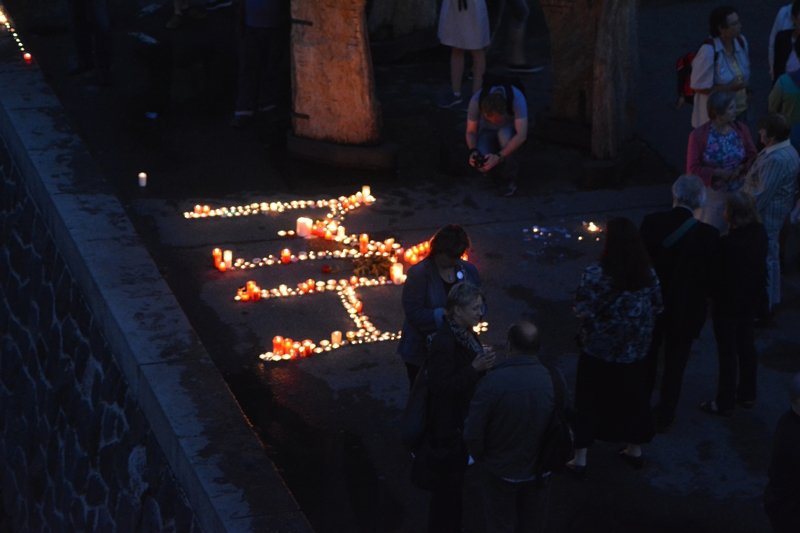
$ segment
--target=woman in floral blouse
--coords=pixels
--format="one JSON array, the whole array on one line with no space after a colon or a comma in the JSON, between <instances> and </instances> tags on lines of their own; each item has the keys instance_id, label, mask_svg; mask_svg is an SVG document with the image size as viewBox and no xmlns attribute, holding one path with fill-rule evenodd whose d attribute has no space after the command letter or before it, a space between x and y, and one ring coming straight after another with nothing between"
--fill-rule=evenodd
<instances>
[{"instance_id":1,"label":"woman in floral blouse","mask_svg":"<svg viewBox=\"0 0 800 533\"><path fill-rule=\"evenodd\" d=\"M750 164L757 154L750 132L746 124L736 121L736 109L735 94L731 92L715 92L710 95L707 102L709 121L692 131L689 137L686 163L687 173L699 176L707 187L707 199L700 217L701 220L716 227L723 233L728 230L723 215L724 204L728 191L738 189Z\"/></svg>"},{"instance_id":2,"label":"woman in floral blouse","mask_svg":"<svg viewBox=\"0 0 800 533\"><path fill-rule=\"evenodd\" d=\"M648 352L656 316L662 309L661 289L634 222L626 218L613 218L607 224L605 249L599 262L586 268L576 294L575 313L580 322L581 355L578 362L575 396L575 458L567 464L569 470L578 475L585 474L588 448L595 439L626 443L626 447L620 451L621 458L638 470L643 464L641 445L651 440L653 433L647 386L645 357Z\"/></svg>"}]
</instances>

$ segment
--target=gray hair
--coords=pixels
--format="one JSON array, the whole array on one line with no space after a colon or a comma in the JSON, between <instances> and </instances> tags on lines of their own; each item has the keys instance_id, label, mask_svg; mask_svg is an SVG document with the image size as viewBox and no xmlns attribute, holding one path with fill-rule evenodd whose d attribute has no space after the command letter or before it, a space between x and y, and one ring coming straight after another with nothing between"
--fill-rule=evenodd
<instances>
[{"instance_id":1,"label":"gray hair","mask_svg":"<svg viewBox=\"0 0 800 533\"><path fill-rule=\"evenodd\" d=\"M704 206L706 198L706 188L702 180L697 176L689 174L683 174L673 184L672 189L673 201L675 205L679 205L687 207L693 210Z\"/></svg>"},{"instance_id":2,"label":"gray hair","mask_svg":"<svg viewBox=\"0 0 800 533\"><path fill-rule=\"evenodd\" d=\"M459 282L452 287L447 296L446 310L449 315L457 307L465 307L471 304L479 297L483 299L484 297L482 291L476 286L468 282Z\"/></svg>"},{"instance_id":3,"label":"gray hair","mask_svg":"<svg viewBox=\"0 0 800 533\"><path fill-rule=\"evenodd\" d=\"M735 93L728 91L716 91L709 96L707 102L707 112L710 119L714 119L726 113L728 108L735 98Z\"/></svg>"}]
</instances>

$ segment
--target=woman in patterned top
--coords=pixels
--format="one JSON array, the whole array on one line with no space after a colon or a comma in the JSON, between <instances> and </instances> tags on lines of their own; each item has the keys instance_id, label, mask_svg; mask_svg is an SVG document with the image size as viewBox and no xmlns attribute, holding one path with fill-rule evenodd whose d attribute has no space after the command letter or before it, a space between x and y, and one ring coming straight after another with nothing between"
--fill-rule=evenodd
<instances>
[{"instance_id":1,"label":"woman in patterned top","mask_svg":"<svg viewBox=\"0 0 800 533\"><path fill-rule=\"evenodd\" d=\"M626 443L626 447L620 451L621 458L637 469L643 465L641 445L651 440L653 433L647 386L647 368L645 358L648 352L656 316L662 309L662 299L660 286L636 227L628 218L615 218L608 221L605 248L599 262L586 268L576 294L575 313L580 322L579 335L581 350L577 371L575 397L575 457L566 465L570 471L580 476L585 474L588 448L595 439Z\"/></svg>"},{"instance_id":2,"label":"woman in patterned top","mask_svg":"<svg viewBox=\"0 0 800 533\"><path fill-rule=\"evenodd\" d=\"M707 103L710 120L701 126L692 131L689 137L687 153L686 172L701 177L707 188L707 199L700 218L704 222L713 225L723 234L727 229L723 216L724 203L728 191L741 187L741 178L745 175L750 163L756 156L757 152L747 125L736 121L736 105L734 92L714 92L708 99Z\"/></svg>"}]
</instances>

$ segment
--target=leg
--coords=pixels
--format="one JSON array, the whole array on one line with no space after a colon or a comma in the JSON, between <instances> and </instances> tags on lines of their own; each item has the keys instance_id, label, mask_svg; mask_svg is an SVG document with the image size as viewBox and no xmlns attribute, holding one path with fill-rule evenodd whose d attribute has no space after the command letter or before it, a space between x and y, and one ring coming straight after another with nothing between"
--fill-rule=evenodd
<instances>
[{"instance_id":1,"label":"leg","mask_svg":"<svg viewBox=\"0 0 800 533\"><path fill-rule=\"evenodd\" d=\"M673 332L665 331L665 343L664 368L659 403L657 409L657 424L663 427L671 424L674 419L679 397L681 392L683 375L689 358L693 339L688 334L678 331Z\"/></svg>"},{"instance_id":2,"label":"leg","mask_svg":"<svg viewBox=\"0 0 800 533\"><path fill-rule=\"evenodd\" d=\"M473 62L473 74L472 91L471 95L481 89L486 66L486 61L485 50L481 49L471 51Z\"/></svg>"},{"instance_id":3,"label":"leg","mask_svg":"<svg viewBox=\"0 0 800 533\"><path fill-rule=\"evenodd\" d=\"M492 474L485 473L481 488L486 526L486 531L501 533L514 533L516 518L516 484L505 481Z\"/></svg>"},{"instance_id":4,"label":"leg","mask_svg":"<svg viewBox=\"0 0 800 533\"><path fill-rule=\"evenodd\" d=\"M658 371L659 356L664 338L664 320L660 314L654 327L650 348L647 357L647 364L646 385L648 398L652 403L652 393L655 388Z\"/></svg>"},{"instance_id":5,"label":"leg","mask_svg":"<svg viewBox=\"0 0 800 533\"><path fill-rule=\"evenodd\" d=\"M718 390L716 397L716 403L718 408L723 411L728 411L733 409L735 405L735 398L737 367L737 334L736 330L740 322L727 318L713 316L713 327L717 345L719 365Z\"/></svg>"},{"instance_id":6,"label":"leg","mask_svg":"<svg viewBox=\"0 0 800 533\"><path fill-rule=\"evenodd\" d=\"M417 375L419 373L420 367L416 365L409 363L405 363L406 368L409 381L409 389L412 388Z\"/></svg>"},{"instance_id":7,"label":"leg","mask_svg":"<svg viewBox=\"0 0 800 533\"><path fill-rule=\"evenodd\" d=\"M772 227L765 224L767 230L768 238L767 269L767 286L768 298L770 310L773 310L776 304L780 303L781 299L780 270L780 259L779 240L780 226L776 227Z\"/></svg>"},{"instance_id":8,"label":"leg","mask_svg":"<svg viewBox=\"0 0 800 533\"><path fill-rule=\"evenodd\" d=\"M432 491L429 510L428 533L461 533L463 471L461 474L449 480L445 487L438 489Z\"/></svg>"},{"instance_id":9,"label":"leg","mask_svg":"<svg viewBox=\"0 0 800 533\"><path fill-rule=\"evenodd\" d=\"M757 397L757 354L754 337L754 333L753 318L748 316L737 321L736 334L736 339L739 367L739 381L736 394L736 399L741 402L748 402L755 401Z\"/></svg>"},{"instance_id":10,"label":"leg","mask_svg":"<svg viewBox=\"0 0 800 533\"><path fill-rule=\"evenodd\" d=\"M593 442L594 435L593 428L595 399L594 390L594 374L592 370L593 362L592 357L582 353L579 357L576 374L575 397L575 411L574 431L576 454L576 464L586 464L586 450Z\"/></svg>"},{"instance_id":11,"label":"leg","mask_svg":"<svg viewBox=\"0 0 800 533\"><path fill-rule=\"evenodd\" d=\"M497 131L492 129L479 129L478 139L476 147L483 156L490 153L496 153L500 147L498 141Z\"/></svg>"},{"instance_id":12,"label":"leg","mask_svg":"<svg viewBox=\"0 0 800 533\"><path fill-rule=\"evenodd\" d=\"M464 68L464 50L455 47L451 49L450 70L450 74L451 88L454 95L460 95Z\"/></svg>"},{"instance_id":13,"label":"leg","mask_svg":"<svg viewBox=\"0 0 800 533\"><path fill-rule=\"evenodd\" d=\"M506 182L511 195L516 189L519 170L519 166L515 153L507 156L499 169L503 178ZM515 133L513 126L509 126L498 131L498 143L501 149L506 146Z\"/></svg>"},{"instance_id":14,"label":"leg","mask_svg":"<svg viewBox=\"0 0 800 533\"><path fill-rule=\"evenodd\" d=\"M517 516L517 532L524 533L531 533L543 531L546 524L544 518L547 512L547 499L549 488L549 484L545 486L541 486L536 482L526 482L520 484L517 488L516 508Z\"/></svg>"},{"instance_id":15,"label":"leg","mask_svg":"<svg viewBox=\"0 0 800 533\"><path fill-rule=\"evenodd\" d=\"M508 5L508 10L510 17L508 28L508 36L506 62L513 65L521 65L525 63L526 59L524 51L525 37L529 13L528 0L509 0Z\"/></svg>"}]
</instances>

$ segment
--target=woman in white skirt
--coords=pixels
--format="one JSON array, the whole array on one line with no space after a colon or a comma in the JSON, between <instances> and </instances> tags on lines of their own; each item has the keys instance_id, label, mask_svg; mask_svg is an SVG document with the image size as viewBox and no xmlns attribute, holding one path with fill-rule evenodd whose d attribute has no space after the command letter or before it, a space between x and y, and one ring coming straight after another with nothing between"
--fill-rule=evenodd
<instances>
[{"instance_id":1,"label":"woman in white skirt","mask_svg":"<svg viewBox=\"0 0 800 533\"><path fill-rule=\"evenodd\" d=\"M438 37L442 44L451 47L450 74L452 92L446 95L438 106L445 108L452 108L464 102L469 100L469 96L481 88L483 76L486 68L485 51L490 42L490 33L488 15L485 0L443 0L440 15L438 30ZM472 93L465 99L461 93L461 89L465 59L465 49L471 52L473 63Z\"/></svg>"}]
</instances>

